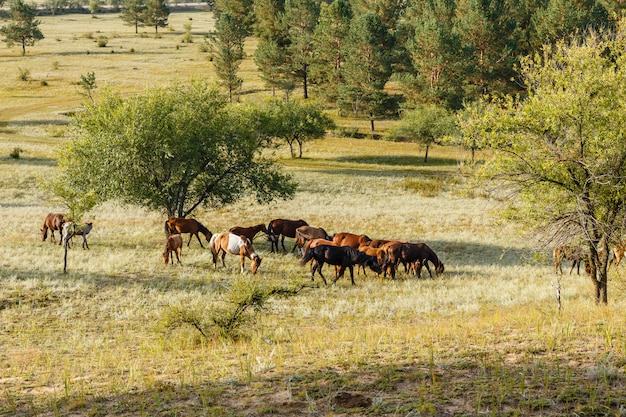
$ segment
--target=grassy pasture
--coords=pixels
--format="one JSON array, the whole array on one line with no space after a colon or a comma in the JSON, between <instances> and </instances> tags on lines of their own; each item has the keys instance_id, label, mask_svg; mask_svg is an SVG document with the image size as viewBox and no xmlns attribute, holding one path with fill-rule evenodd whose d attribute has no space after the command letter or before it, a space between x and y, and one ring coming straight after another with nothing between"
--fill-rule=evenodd
<instances>
[{"instance_id":1,"label":"grassy pasture","mask_svg":"<svg viewBox=\"0 0 626 417\"><path fill-rule=\"evenodd\" d=\"M263 259L259 274L239 274L236 257L227 257L227 268L213 269L210 253L195 241L183 249L182 266L163 266L163 215L109 203L89 214L95 225L89 239L91 250L83 251L77 243L68 255L68 274L62 274L63 250L41 239L39 229L46 213L63 209L48 202L38 187L38 178L54 175L54 149L64 138L65 115L85 100L77 93L79 75L94 71L99 84L129 93L193 76L211 77L211 66L199 49L203 27L212 23L210 13L180 12L169 18L174 29L155 39L148 29L137 36L114 15L41 17L45 40L20 57L17 50L0 50L0 204L4 218L0 229L0 416L139 416L366 415L410 416L495 415L502 416L623 415L626 409L625 380L626 328L623 267L611 271L609 307L594 306L588 277L566 274L561 281L563 308L558 314L555 299L555 275L548 257L536 261L531 242L521 236L519 226L495 223L496 202L463 193L457 184L458 162L467 156L460 150L435 147L424 165L422 150L412 144L331 137L305 145L305 159L289 160L287 149L279 149L275 155L301 186L295 199L261 207L247 200L226 208L199 212L196 217L215 233L236 225L252 225L279 217L302 218L333 233L343 231L365 233L374 238L398 238L429 243L446 265L446 273L435 279L400 274L395 282L370 273L357 276L354 288L345 277L328 288L310 282L308 267L299 265L296 254L270 254L268 242L260 238L253 243ZM292 287L307 283L314 285L289 298L273 298L242 340L230 341L211 335L206 339L192 326L167 327L166 322L175 310L199 315L224 306L232 286L251 284L269 287ZM250 59L245 61L244 99L262 98L261 85ZM180 45L183 25L191 17L198 41ZM30 68L32 81L18 81L19 68ZM110 45L99 49L93 40L104 33ZM15 146L25 150L19 160L8 157ZM439 179L446 185L432 191Z\"/></svg>"}]
</instances>

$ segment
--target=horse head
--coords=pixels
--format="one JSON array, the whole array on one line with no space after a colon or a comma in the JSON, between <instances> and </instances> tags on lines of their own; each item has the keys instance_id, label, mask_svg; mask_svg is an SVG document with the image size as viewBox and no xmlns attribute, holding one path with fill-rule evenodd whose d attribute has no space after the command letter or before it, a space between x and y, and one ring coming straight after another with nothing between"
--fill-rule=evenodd
<instances>
[{"instance_id":1,"label":"horse head","mask_svg":"<svg viewBox=\"0 0 626 417\"><path fill-rule=\"evenodd\" d=\"M260 265L262 260L259 255L255 253L253 257L251 259L251 270L253 274L257 274L256 273Z\"/></svg>"}]
</instances>

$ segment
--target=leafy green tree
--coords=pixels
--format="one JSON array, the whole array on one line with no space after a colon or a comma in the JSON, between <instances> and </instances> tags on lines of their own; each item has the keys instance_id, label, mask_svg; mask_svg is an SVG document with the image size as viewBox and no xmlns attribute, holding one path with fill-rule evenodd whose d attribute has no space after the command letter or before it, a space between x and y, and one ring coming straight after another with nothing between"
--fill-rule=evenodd
<instances>
[{"instance_id":1,"label":"leafy green tree","mask_svg":"<svg viewBox=\"0 0 626 417\"><path fill-rule=\"evenodd\" d=\"M60 181L73 190L84 193L94 192L101 201L113 199L125 203L134 204L164 212L169 216L185 217L199 207L220 207L233 202L242 196L254 193L259 203L292 196L296 188L291 177L285 174L271 161L261 156L263 141L258 138L246 113L233 106L216 89L199 82L159 89L125 99L108 91L97 104L87 104L85 110L76 114L72 122L74 138L62 147L59 155Z\"/></svg>"},{"instance_id":2,"label":"leafy green tree","mask_svg":"<svg viewBox=\"0 0 626 417\"><path fill-rule=\"evenodd\" d=\"M90 71L87 75L81 75L79 83L83 91L80 92L81 95L89 99L93 104L94 100L93 93L97 87L95 73Z\"/></svg>"},{"instance_id":3,"label":"leafy green tree","mask_svg":"<svg viewBox=\"0 0 626 417\"><path fill-rule=\"evenodd\" d=\"M221 80L223 86L228 90L230 103L232 102L234 93L240 89L243 81L237 74L237 72L244 56L244 44L246 33L244 28L241 23L228 13L221 13L216 25L216 31L210 37L210 50L218 78Z\"/></svg>"},{"instance_id":4,"label":"leafy green tree","mask_svg":"<svg viewBox=\"0 0 626 417\"><path fill-rule=\"evenodd\" d=\"M337 97L337 90L343 81L342 69L345 59L343 52L352 17L352 10L347 0L335 0L331 3L321 3L319 22L314 31L313 40L314 56L311 65L311 77L324 98L331 101L335 101Z\"/></svg>"},{"instance_id":5,"label":"leafy green tree","mask_svg":"<svg viewBox=\"0 0 626 417\"><path fill-rule=\"evenodd\" d=\"M430 145L442 142L440 141L454 133L456 126L455 117L444 108L433 104L424 105L410 111L405 112L398 126L393 131L393 135L407 137L412 140L422 144L425 148L424 163L428 162L428 154Z\"/></svg>"},{"instance_id":6,"label":"leafy green tree","mask_svg":"<svg viewBox=\"0 0 626 417\"><path fill-rule=\"evenodd\" d=\"M147 7L146 4L146 0L124 0L123 7L120 13L120 17L126 25L134 26L135 30L135 33L138 33L138 27L143 24L143 17Z\"/></svg>"},{"instance_id":7,"label":"leafy green tree","mask_svg":"<svg viewBox=\"0 0 626 417\"><path fill-rule=\"evenodd\" d=\"M338 103L341 107L350 107L356 116L361 112L366 113L370 121L370 129L374 132L374 120L389 104L389 98L383 90L392 73L392 60L393 38L382 23L378 15L372 12L367 12L354 18L351 25L344 51L346 59L343 69L343 75L345 84L340 87Z\"/></svg>"},{"instance_id":8,"label":"leafy green tree","mask_svg":"<svg viewBox=\"0 0 626 417\"><path fill-rule=\"evenodd\" d=\"M5 38L4 40L9 48L16 44L21 45L23 57L26 53L26 46L33 46L35 42L44 38L43 34L39 28L40 21L35 18L36 13L35 9L27 4L22 0L14 0L10 5L10 23L7 24L0 28L0 32Z\"/></svg>"},{"instance_id":9,"label":"leafy green tree","mask_svg":"<svg viewBox=\"0 0 626 417\"><path fill-rule=\"evenodd\" d=\"M236 21L238 26L243 30L246 36L251 34L255 18L253 4L254 4L253 0L216 0L215 3L214 12L215 18L219 21L223 12L230 15L232 20Z\"/></svg>"},{"instance_id":10,"label":"leafy green tree","mask_svg":"<svg viewBox=\"0 0 626 417\"><path fill-rule=\"evenodd\" d=\"M167 26L170 11L166 0L147 0L145 9L141 20L146 26L150 26L155 28L155 33L158 33L158 28Z\"/></svg>"},{"instance_id":11,"label":"leafy green tree","mask_svg":"<svg viewBox=\"0 0 626 417\"><path fill-rule=\"evenodd\" d=\"M626 205L626 183L623 176L626 168L626 91L623 87L626 74L626 22L620 21L618 33L603 35L591 31L583 40L561 41L544 49L543 53L522 60L521 74L526 83L528 98L524 100L507 97L492 103L478 121L463 126L464 135L483 138L483 144L494 151L494 157L488 160L480 172L482 178L499 184L513 198L510 202L512 210L506 212L509 217L522 221L536 232L544 244L554 246L581 241L589 251L588 263L597 303L608 303L608 285L607 272L610 246L622 236Z\"/></svg>"},{"instance_id":12,"label":"leafy green tree","mask_svg":"<svg viewBox=\"0 0 626 417\"><path fill-rule=\"evenodd\" d=\"M269 86L273 89L278 88L284 92L286 100L289 101L289 97L291 92L295 87L294 79L290 75L286 48L281 46L279 43L273 40L261 40L255 52L254 58L255 62L261 73L261 77L265 82Z\"/></svg>"},{"instance_id":13,"label":"leafy green tree","mask_svg":"<svg viewBox=\"0 0 626 417\"><path fill-rule=\"evenodd\" d=\"M324 136L327 130L334 128L334 123L330 117L324 113L321 107L314 103L295 101L288 103L276 100L269 106L270 122L266 131L268 135L280 140L284 140L289 146L291 158L297 157L294 151L294 146L298 144L298 157L301 158L303 154L303 143L308 140L320 138Z\"/></svg>"}]
</instances>

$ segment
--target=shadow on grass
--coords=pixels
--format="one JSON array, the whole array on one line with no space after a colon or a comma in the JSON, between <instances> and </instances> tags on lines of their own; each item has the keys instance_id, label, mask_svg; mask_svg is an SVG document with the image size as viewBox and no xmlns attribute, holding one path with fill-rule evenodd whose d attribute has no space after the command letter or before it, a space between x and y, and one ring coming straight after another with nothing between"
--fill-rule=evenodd
<instances>
[{"instance_id":1,"label":"shadow on grass","mask_svg":"<svg viewBox=\"0 0 626 417\"><path fill-rule=\"evenodd\" d=\"M347 366L348 358L339 358L336 363L308 367L299 371L267 372L245 372L246 358L242 356L242 370L217 381L206 379L192 384L183 382L185 375L173 376L174 380L154 379L146 389L107 395L93 395L88 391L78 394L57 393L44 395L12 393L9 386L5 390L5 398L9 400L0 406L0 415L34 416L40 414L106 416L156 415L213 416L252 416L275 415L289 417L307 415L386 415L393 416L514 415L518 416L605 415L621 415L621 407L626 397L624 393L624 377L619 371L619 361L611 359L601 367L590 364L599 377L590 378L590 368L565 364L533 346L531 340L524 340L507 350L515 349L521 358L518 362L506 361L498 351L498 346L486 346L475 351L470 347L460 345L458 353L441 355L435 345L432 358L413 352L414 359L395 360L382 353L363 358L360 364Z\"/></svg>"},{"instance_id":2,"label":"shadow on grass","mask_svg":"<svg viewBox=\"0 0 626 417\"><path fill-rule=\"evenodd\" d=\"M21 165L44 166L57 166L57 160L52 158L32 158L21 156L18 158L13 158L8 156L6 157L0 157L0 165Z\"/></svg>"},{"instance_id":3,"label":"shadow on grass","mask_svg":"<svg viewBox=\"0 0 626 417\"><path fill-rule=\"evenodd\" d=\"M342 163L373 164L391 166L400 166L423 167L445 166L456 167L458 163L457 159L447 158L429 157L428 162L424 162L423 156L395 155L381 155L379 156L349 156L333 158L329 158L330 161L336 161Z\"/></svg>"}]
</instances>

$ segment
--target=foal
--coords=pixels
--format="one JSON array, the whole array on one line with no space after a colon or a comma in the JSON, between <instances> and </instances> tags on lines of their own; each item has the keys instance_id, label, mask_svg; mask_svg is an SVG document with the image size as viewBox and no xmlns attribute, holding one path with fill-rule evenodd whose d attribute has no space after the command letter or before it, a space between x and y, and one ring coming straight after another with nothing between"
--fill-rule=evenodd
<instances>
[{"instance_id":1,"label":"foal","mask_svg":"<svg viewBox=\"0 0 626 417\"><path fill-rule=\"evenodd\" d=\"M180 234L171 234L167 239L163 256L164 263L167 265L170 260L172 265L174 264L173 259L173 255L176 254L177 262L182 264L179 257L182 253L183 240Z\"/></svg>"}]
</instances>

